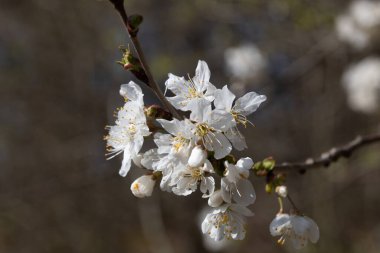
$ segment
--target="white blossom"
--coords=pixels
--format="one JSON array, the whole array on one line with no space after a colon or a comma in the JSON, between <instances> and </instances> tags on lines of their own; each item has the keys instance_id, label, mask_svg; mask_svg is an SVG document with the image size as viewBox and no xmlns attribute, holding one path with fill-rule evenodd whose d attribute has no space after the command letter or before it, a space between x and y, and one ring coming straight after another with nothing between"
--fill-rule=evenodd
<instances>
[{"instance_id":1,"label":"white blossom","mask_svg":"<svg viewBox=\"0 0 380 253\"><path fill-rule=\"evenodd\" d=\"M167 154L179 159L183 162L187 161L193 146L194 146L194 136L192 133L195 126L187 119L181 121L176 119L170 121L163 119L156 119L161 125L169 134L156 133L154 140L158 148L157 152L160 154Z\"/></svg>"},{"instance_id":2,"label":"white blossom","mask_svg":"<svg viewBox=\"0 0 380 253\"><path fill-rule=\"evenodd\" d=\"M197 111L193 111L194 116L196 120L195 126L193 132L196 137L196 142L201 141L205 148L210 151L214 151L214 156L216 159L220 159L226 156L231 152L232 148L231 144L223 133L225 131L229 129L233 123L232 115L224 115L212 110L210 105L200 104L203 106L199 106Z\"/></svg>"},{"instance_id":3,"label":"white blossom","mask_svg":"<svg viewBox=\"0 0 380 253\"><path fill-rule=\"evenodd\" d=\"M246 232L246 228L245 217L254 215L247 207L235 204L225 204L217 208L213 209L213 211L206 216L202 223L202 232L209 235L213 240L218 241L225 239L229 239L240 240L244 239Z\"/></svg>"},{"instance_id":4,"label":"white blossom","mask_svg":"<svg viewBox=\"0 0 380 253\"><path fill-rule=\"evenodd\" d=\"M153 191L156 180L154 180L153 175L143 175L135 180L131 185L131 188L130 188L134 196L135 196L139 198L147 197L151 196Z\"/></svg>"},{"instance_id":5,"label":"white blossom","mask_svg":"<svg viewBox=\"0 0 380 253\"><path fill-rule=\"evenodd\" d=\"M108 127L109 131L109 135L105 137L110 155L109 159L110 159L121 153L124 153L122 164L119 173L122 176L126 176L130 169L131 165L131 160L139 153L144 141L144 137L150 135L149 129L146 123L146 118L143 109L143 105L140 100L131 100L126 102L124 106L118 110L117 116L116 125ZM123 86L128 90L128 84ZM138 97L144 95L136 93ZM141 90L135 89L141 92Z\"/></svg>"},{"instance_id":6,"label":"white blossom","mask_svg":"<svg viewBox=\"0 0 380 253\"><path fill-rule=\"evenodd\" d=\"M211 164L207 159L202 166L198 167L190 167L189 165L185 165L180 163L173 172L172 179L170 184L173 186L172 191L177 195L181 195L186 196L197 190L199 183L200 185L200 190L203 194L204 198L208 197L214 192L215 186L215 181L213 177L209 174L214 172L213 168Z\"/></svg>"},{"instance_id":7,"label":"white blossom","mask_svg":"<svg viewBox=\"0 0 380 253\"><path fill-rule=\"evenodd\" d=\"M375 57L368 57L357 63L352 65L344 72L343 77L343 86L346 90L348 98L349 105L353 110L365 113L371 113L375 112L379 109L380 91L380 59Z\"/></svg>"},{"instance_id":8,"label":"white blossom","mask_svg":"<svg viewBox=\"0 0 380 253\"><path fill-rule=\"evenodd\" d=\"M253 163L252 159L247 157L241 159L234 165L226 162L225 177L222 178L221 183L221 188L223 200L228 203L231 203L233 199L237 204L246 206L254 203L256 198L256 194L251 182L248 179L249 171L252 167Z\"/></svg>"},{"instance_id":9,"label":"white blossom","mask_svg":"<svg viewBox=\"0 0 380 253\"><path fill-rule=\"evenodd\" d=\"M295 249L299 249L305 247L310 239L311 243L316 243L319 239L319 229L317 225L313 220L308 217L304 216L284 214L278 214L270 224L270 232L272 236L281 236L277 243L284 244L287 239L289 239Z\"/></svg>"},{"instance_id":10,"label":"white blossom","mask_svg":"<svg viewBox=\"0 0 380 253\"><path fill-rule=\"evenodd\" d=\"M237 128L237 124L242 124L245 128L250 121L246 117L256 111L262 102L266 101L266 95L259 95L254 92L250 92L238 99L234 102L236 96L230 91L226 85L221 89L215 90L215 98L214 103L215 107L215 111L221 115L227 115L232 117L234 123L224 134L231 142L236 149L240 151L247 148L246 142L244 137Z\"/></svg>"},{"instance_id":11,"label":"white blossom","mask_svg":"<svg viewBox=\"0 0 380 253\"><path fill-rule=\"evenodd\" d=\"M201 102L207 102L209 105L214 100L213 93L216 88L209 82L211 74L209 69L207 63L203 61L199 61L196 69L195 76L187 80L183 77L179 77L169 73L169 78L165 84L167 89L171 90L175 95L175 96L167 98L175 108L184 111L194 111L198 107ZM192 112L189 118L193 120L193 114Z\"/></svg>"},{"instance_id":12,"label":"white blossom","mask_svg":"<svg viewBox=\"0 0 380 253\"><path fill-rule=\"evenodd\" d=\"M144 96L142 92L141 87L132 81L131 81L127 84L122 84L119 92L121 96L123 96L128 102L128 100L137 102L141 105L144 106L143 97Z\"/></svg>"}]
</instances>

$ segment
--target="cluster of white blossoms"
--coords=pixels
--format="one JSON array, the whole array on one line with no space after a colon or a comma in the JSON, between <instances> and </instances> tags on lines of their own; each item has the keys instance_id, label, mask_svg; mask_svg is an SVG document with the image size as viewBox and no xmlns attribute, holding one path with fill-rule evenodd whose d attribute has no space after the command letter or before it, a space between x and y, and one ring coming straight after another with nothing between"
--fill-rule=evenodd
<instances>
[{"instance_id":1,"label":"cluster of white blossoms","mask_svg":"<svg viewBox=\"0 0 380 253\"><path fill-rule=\"evenodd\" d=\"M339 39L347 43L353 47L357 49L362 49L366 47L370 44L372 40L378 32L380 24L380 2L376 1L358 0L351 3L348 11L337 18L336 23L336 31Z\"/></svg>"},{"instance_id":2,"label":"cluster of white blossoms","mask_svg":"<svg viewBox=\"0 0 380 253\"><path fill-rule=\"evenodd\" d=\"M166 98L176 109L187 113L188 118L172 119L154 118L156 126L149 129L144 109L143 94L141 88L136 84L132 82L121 86L120 94L125 98L126 104L117 113L116 125L109 127L109 134L106 138L111 158L123 152L124 156L120 172L120 176L126 176L131 166L132 161L139 167L147 169L149 173L138 178L131 184L131 191L137 197L144 197L151 196L156 181L160 180L160 188L164 191L172 192L177 195L186 196L191 194L199 189L203 198L207 199L211 210L202 221L202 232L216 241L227 239L241 240L246 236L246 217L254 215L247 207L253 204L256 198L255 190L248 178L254 162L248 157L237 160L230 154L234 147L239 152L247 147L246 140L239 130L239 126L245 127L251 123L247 117L258 109L261 103L267 98L252 91L237 99L226 85L221 89L217 89L210 81L210 71L207 64L203 61L199 61L194 77L188 79L170 74L165 84L167 89L175 95ZM157 147L140 154L144 139L148 136L152 137Z\"/></svg>"}]
</instances>

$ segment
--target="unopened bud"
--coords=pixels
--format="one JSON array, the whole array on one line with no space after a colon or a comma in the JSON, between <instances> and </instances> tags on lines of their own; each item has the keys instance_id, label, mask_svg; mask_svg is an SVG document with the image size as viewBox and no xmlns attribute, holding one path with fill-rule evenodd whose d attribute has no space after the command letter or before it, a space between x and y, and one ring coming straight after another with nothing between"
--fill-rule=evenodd
<instances>
[{"instance_id":1,"label":"unopened bud","mask_svg":"<svg viewBox=\"0 0 380 253\"><path fill-rule=\"evenodd\" d=\"M283 185L281 186L277 186L275 190L276 193L281 197L286 198L288 193L287 188L287 187Z\"/></svg>"},{"instance_id":2,"label":"unopened bud","mask_svg":"<svg viewBox=\"0 0 380 253\"><path fill-rule=\"evenodd\" d=\"M188 165L191 167L198 167L203 166L207 157L207 152L200 146L195 146L192 151L188 161Z\"/></svg>"},{"instance_id":3,"label":"unopened bud","mask_svg":"<svg viewBox=\"0 0 380 253\"><path fill-rule=\"evenodd\" d=\"M137 198L142 198L151 196L153 191L154 187L156 181L153 179L153 175L143 175L135 180L131 185L131 188L130 188L134 196L139 197Z\"/></svg>"},{"instance_id":4,"label":"unopened bud","mask_svg":"<svg viewBox=\"0 0 380 253\"><path fill-rule=\"evenodd\" d=\"M128 24L130 28L130 31L132 36L136 36L136 35L138 31L139 27L143 21L143 16L136 14L135 14L128 17Z\"/></svg>"},{"instance_id":5,"label":"unopened bud","mask_svg":"<svg viewBox=\"0 0 380 253\"><path fill-rule=\"evenodd\" d=\"M223 200L221 190L217 190L215 191L214 191L212 195L209 197L208 201L208 205L212 207L219 207L223 202Z\"/></svg>"}]
</instances>

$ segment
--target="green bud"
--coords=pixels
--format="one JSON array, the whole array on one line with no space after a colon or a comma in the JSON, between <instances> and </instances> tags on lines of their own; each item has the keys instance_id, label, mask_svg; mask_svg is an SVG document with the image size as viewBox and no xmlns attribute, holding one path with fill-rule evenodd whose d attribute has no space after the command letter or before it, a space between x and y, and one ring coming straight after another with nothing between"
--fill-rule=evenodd
<instances>
[{"instance_id":1,"label":"green bud","mask_svg":"<svg viewBox=\"0 0 380 253\"><path fill-rule=\"evenodd\" d=\"M272 157L268 157L270 158L267 158L262 161L262 165L264 169L268 171L272 171L275 166L275 161Z\"/></svg>"},{"instance_id":2,"label":"green bud","mask_svg":"<svg viewBox=\"0 0 380 253\"><path fill-rule=\"evenodd\" d=\"M128 17L128 24L131 29L131 31L135 34L137 33L140 25L143 21L143 16L136 14L135 14Z\"/></svg>"},{"instance_id":3,"label":"green bud","mask_svg":"<svg viewBox=\"0 0 380 253\"><path fill-rule=\"evenodd\" d=\"M253 165L252 169L255 171L259 171L263 170L263 166L262 162L257 162Z\"/></svg>"}]
</instances>

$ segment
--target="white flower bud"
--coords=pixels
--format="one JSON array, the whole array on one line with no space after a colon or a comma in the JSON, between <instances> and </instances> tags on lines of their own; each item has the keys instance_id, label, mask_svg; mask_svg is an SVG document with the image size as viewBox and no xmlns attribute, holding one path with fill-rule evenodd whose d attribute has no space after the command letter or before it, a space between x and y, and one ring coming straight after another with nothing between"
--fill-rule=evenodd
<instances>
[{"instance_id":1,"label":"white flower bud","mask_svg":"<svg viewBox=\"0 0 380 253\"><path fill-rule=\"evenodd\" d=\"M197 147L194 147L188 160L188 165L191 167L198 167L203 166L207 157L207 152L199 146L195 146Z\"/></svg>"},{"instance_id":2,"label":"white flower bud","mask_svg":"<svg viewBox=\"0 0 380 253\"><path fill-rule=\"evenodd\" d=\"M131 188L130 188L134 196L138 197L139 198L148 197L152 195L153 189L156 181L153 179L153 175L143 175L135 180L131 185Z\"/></svg>"},{"instance_id":3,"label":"white flower bud","mask_svg":"<svg viewBox=\"0 0 380 253\"><path fill-rule=\"evenodd\" d=\"M221 190L216 190L218 191L214 191L214 193L209 197L208 201L208 205L212 207L219 207L223 202L222 194Z\"/></svg>"},{"instance_id":4,"label":"white flower bud","mask_svg":"<svg viewBox=\"0 0 380 253\"><path fill-rule=\"evenodd\" d=\"M281 197L286 198L288 193L287 188L288 187L281 185L283 186L277 186L275 190L276 193Z\"/></svg>"}]
</instances>

